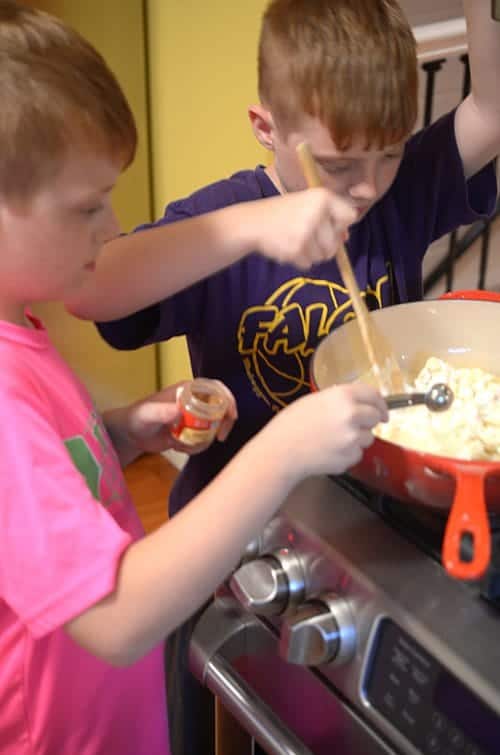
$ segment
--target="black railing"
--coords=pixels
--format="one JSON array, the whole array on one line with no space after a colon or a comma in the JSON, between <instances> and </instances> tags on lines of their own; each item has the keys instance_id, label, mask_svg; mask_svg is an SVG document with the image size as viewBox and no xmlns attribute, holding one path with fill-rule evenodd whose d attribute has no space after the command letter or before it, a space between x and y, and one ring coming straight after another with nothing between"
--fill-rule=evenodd
<instances>
[{"instance_id":1,"label":"black railing","mask_svg":"<svg viewBox=\"0 0 500 755\"><path fill-rule=\"evenodd\" d=\"M424 279L424 296L444 278L446 290L449 291L453 289L455 266L456 262L471 249L477 240L481 239L478 281L477 288L485 289L489 254L491 231L491 225L500 214L500 200L498 200L495 210L489 218L480 220L471 225L460 238L457 230L449 234L448 250L442 260L431 270L427 273ZM422 64L422 69L425 74L425 95L423 119L423 125L427 126L432 121L435 89L435 82L436 76L446 61L446 58L439 58ZM462 100L466 97L470 90L470 68L467 54L462 54L459 59L463 65Z\"/></svg>"}]
</instances>

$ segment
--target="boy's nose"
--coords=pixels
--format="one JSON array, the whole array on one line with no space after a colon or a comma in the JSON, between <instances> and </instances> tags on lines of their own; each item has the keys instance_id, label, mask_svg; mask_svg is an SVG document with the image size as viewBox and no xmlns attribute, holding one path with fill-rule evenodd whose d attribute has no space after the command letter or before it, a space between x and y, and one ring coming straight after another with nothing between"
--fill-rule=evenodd
<instances>
[{"instance_id":1,"label":"boy's nose","mask_svg":"<svg viewBox=\"0 0 500 755\"><path fill-rule=\"evenodd\" d=\"M362 199L373 200L377 195L377 187L376 180L374 175L365 175L350 187L350 195L356 199Z\"/></svg>"}]
</instances>

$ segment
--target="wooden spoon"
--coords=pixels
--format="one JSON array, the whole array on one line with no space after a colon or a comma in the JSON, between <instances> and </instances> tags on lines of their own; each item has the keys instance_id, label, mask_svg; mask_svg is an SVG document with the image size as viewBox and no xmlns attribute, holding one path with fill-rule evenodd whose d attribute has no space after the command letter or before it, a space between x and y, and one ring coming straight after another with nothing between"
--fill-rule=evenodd
<instances>
[{"instance_id":1,"label":"wooden spoon","mask_svg":"<svg viewBox=\"0 0 500 755\"><path fill-rule=\"evenodd\" d=\"M345 246L341 245L336 255L336 260L346 288L350 296L362 339L377 386L382 394L395 393L401 393L407 390L406 381L393 351L385 337L378 329L371 318L356 281ZM297 146L297 152L308 187L317 187L322 185L317 166L308 144L303 142Z\"/></svg>"}]
</instances>

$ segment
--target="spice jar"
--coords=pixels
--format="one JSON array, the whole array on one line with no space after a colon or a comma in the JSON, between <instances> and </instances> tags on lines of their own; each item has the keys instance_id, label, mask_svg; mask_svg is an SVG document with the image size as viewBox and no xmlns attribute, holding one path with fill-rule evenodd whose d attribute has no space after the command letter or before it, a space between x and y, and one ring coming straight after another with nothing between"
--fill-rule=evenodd
<instances>
[{"instance_id":1,"label":"spice jar","mask_svg":"<svg viewBox=\"0 0 500 755\"><path fill-rule=\"evenodd\" d=\"M203 378L197 378L182 387L177 396L177 400L180 406L182 416L178 423L173 426L171 430L172 435L177 438L185 445L193 445L211 443L215 437L219 425L226 412L228 405L228 399L223 389L217 381Z\"/></svg>"}]
</instances>

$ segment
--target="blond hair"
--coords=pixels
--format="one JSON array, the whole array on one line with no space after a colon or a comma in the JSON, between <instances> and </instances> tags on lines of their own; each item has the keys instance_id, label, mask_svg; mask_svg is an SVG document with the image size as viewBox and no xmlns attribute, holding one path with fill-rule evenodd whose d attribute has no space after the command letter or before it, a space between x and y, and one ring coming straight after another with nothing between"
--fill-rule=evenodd
<instances>
[{"instance_id":1,"label":"blond hair","mask_svg":"<svg viewBox=\"0 0 500 755\"><path fill-rule=\"evenodd\" d=\"M69 147L76 142L77 147L85 147L121 159L124 168L134 157L137 140L136 126L128 103L115 77L99 53L75 31L51 15L24 6L13 0L0 0L0 165L0 196L4 199L28 199L58 172Z\"/></svg>"},{"instance_id":2,"label":"blond hair","mask_svg":"<svg viewBox=\"0 0 500 755\"><path fill-rule=\"evenodd\" d=\"M340 149L349 148L354 135L366 139L366 146L382 148L406 138L415 126L418 107L418 76L415 41L411 30L396 0L271 0L263 17L258 56L259 93L262 102L270 109L278 124L286 130L297 126L303 113L318 118L329 130L333 140Z\"/></svg>"}]
</instances>

